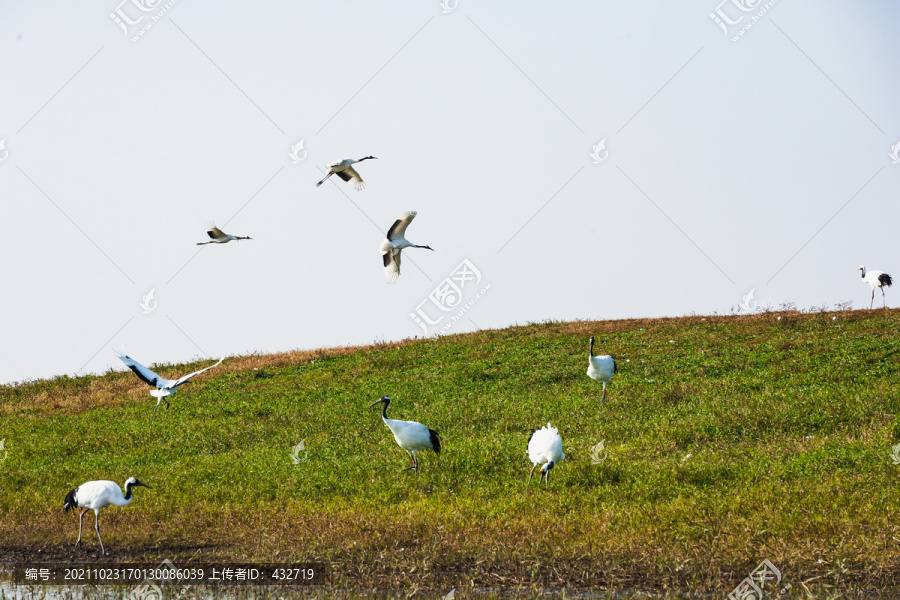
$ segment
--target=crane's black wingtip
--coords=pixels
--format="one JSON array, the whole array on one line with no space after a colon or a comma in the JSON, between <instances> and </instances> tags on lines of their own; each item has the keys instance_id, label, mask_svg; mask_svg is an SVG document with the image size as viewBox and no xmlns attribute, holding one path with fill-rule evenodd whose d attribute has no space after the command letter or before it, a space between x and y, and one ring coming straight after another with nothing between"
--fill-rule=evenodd
<instances>
[{"instance_id":1,"label":"crane's black wingtip","mask_svg":"<svg viewBox=\"0 0 900 600\"><path fill-rule=\"evenodd\" d=\"M429 429L430 442L435 453L439 454L441 449L440 438L438 432L434 430Z\"/></svg>"},{"instance_id":2,"label":"crane's black wingtip","mask_svg":"<svg viewBox=\"0 0 900 600\"><path fill-rule=\"evenodd\" d=\"M76 504L75 497L78 489L77 487L73 489L66 495L64 503L64 512L68 512L70 508L74 508Z\"/></svg>"}]
</instances>

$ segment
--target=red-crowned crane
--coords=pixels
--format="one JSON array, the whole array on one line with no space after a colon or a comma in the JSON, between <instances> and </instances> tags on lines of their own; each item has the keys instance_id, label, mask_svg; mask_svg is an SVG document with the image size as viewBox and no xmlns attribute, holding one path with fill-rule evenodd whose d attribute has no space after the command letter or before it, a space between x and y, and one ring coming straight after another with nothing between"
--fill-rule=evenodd
<instances>
[{"instance_id":1,"label":"red-crowned crane","mask_svg":"<svg viewBox=\"0 0 900 600\"><path fill-rule=\"evenodd\" d=\"M392 432L396 441L401 448L406 451L413 461L413 465L402 470L405 471L414 469L418 476L417 451L422 450L433 450L436 454L440 454L441 446L439 433L418 422L394 420L387 417L386 412L391 402L391 398L385 395L369 406L373 406L383 403L382 418L385 424Z\"/></svg>"},{"instance_id":2,"label":"red-crowned crane","mask_svg":"<svg viewBox=\"0 0 900 600\"><path fill-rule=\"evenodd\" d=\"M429 245L416 245L405 239L406 229L418 213L414 210L402 213L388 231L386 239L382 243L379 249L382 253L385 270L385 278L388 283L393 283L397 281L400 275L401 251L405 248L422 248L434 251Z\"/></svg>"},{"instance_id":3,"label":"red-crowned crane","mask_svg":"<svg viewBox=\"0 0 900 600\"><path fill-rule=\"evenodd\" d=\"M870 285L872 292L870 305L870 309L872 308L874 301L874 294L876 287L881 289L883 296L883 307L886 307L885 297L883 288L892 286L892 278L889 274L875 270L867 272L864 265L858 268L862 274L862 278L864 282Z\"/></svg>"},{"instance_id":4,"label":"red-crowned crane","mask_svg":"<svg viewBox=\"0 0 900 600\"><path fill-rule=\"evenodd\" d=\"M169 380L161 377L149 369L128 356L121 353L119 355L120 360L134 372L140 379L150 386L158 388L154 390L149 390L151 395L158 398L153 414L154 417L161 401L165 400L167 410L170 406L167 397L172 395L176 392L178 387L186 383L194 377L219 365L225 358L220 359L216 364L194 372L184 376L176 380Z\"/></svg>"},{"instance_id":5,"label":"red-crowned crane","mask_svg":"<svg viewBox=\"0 0 900 600\"><path fill-rule=\"evenodd\" d=\"M115 482L106 480L89 481L71 490L66 496L64 502L64 513L73 508L85 509L81 512L79 519L79 533L75 548L77 549L81 540L83 516L89 510L93 510L95 514L95 527L101 547L102 554L106 555L99 529L99 511L107 506L114 505L120 507L128 506L134 500L132 487L150 487L131 476L125 483L125 494Z\"/></svg>"},{"instance_id":6,"label":"red-crowned crane","mask_svg":"<svg viewBox=\"0 0 900 600\"><path fill-rule=\"evenodd\" d=\"M350 182L356 190L361 190L365 188L365 183L361 177L351 165L370 159L377 159L377 157L371 156L367 156L359 159L346 158L340 161L337 161L328 165L329 170L323 179L316 184L317 187L323 183L332 175L336 175L345 181Z\"/></svg>"},{"instance_id":7,"label":"red-crowned crane","mask_svg":"<svg viewBox=\"0 0 900 600\"><path fill-rule=\"evenodd\" d=\"M603 387L601 402L605 402L606 388L607 384L617 372L617 366L613 357L609 355L594 356L593 351L595 339L592 335L590 339L589 358L589 365L587 371L587 375L593 379L602 383Z\"/></svg>"},{"instance_id":8,"label":"red-crowned crane","mask_svg":"<svg viewBox=\"0 0 900 600\"><path fill-rule=\"evenodd\" d=\"M246 236L236 236L225 233L216 227L214 223L210 222L207 232L212 241L197 243L197 245L214 244L223 244L235 240L248 240L253 238Z\"/></svg>"},{"instance_id":9,"label":"red-crowned crane","mask_svg":"<svg viewBox=\"0 0 900 600\"><path fill-rule=\"evenodd\" d=\"M532 480L534 470L539 463L544 463L540 470L542 481L546 475L546 482L549 487L549 472L556 464L564 459L562 441L557 429L548 422L546 426L532 431L527 444L527 450L529 458L533 464L527 484Z\"/></svg>"}]
</instances>

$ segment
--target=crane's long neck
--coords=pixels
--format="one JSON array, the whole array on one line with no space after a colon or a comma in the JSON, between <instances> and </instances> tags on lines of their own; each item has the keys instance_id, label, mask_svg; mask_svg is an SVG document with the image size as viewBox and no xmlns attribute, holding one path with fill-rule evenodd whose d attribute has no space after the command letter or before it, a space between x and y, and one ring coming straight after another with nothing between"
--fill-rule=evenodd
<instances>
[{"instance_id":1,"label":"crane's long neck","mask_svg":"<svg viewBox=\"0 0 900 600\"><path fill-rule=\"evenodd\" d=\"M864 279L866 275L866 271L865 268L862 268L861 271L861 277Z\"/></svg>"},{"instance_id":2,"label":"crane's long neck","mask_svg":"<svg viewBox=\"0 0 900 600\"><path fill-rule=\"evenodd\" d=\"M387 417L386 412L390 403L390 400L386 400L388 401L383 402L382 413L382 417L386 424L387 423L391 420Z\"/></svg>"},{"instance_id":3,"label":"crane's long neck","mask_svg":"<svg viewBox=\"0 0 900 600\"><path fill-rule=\"evenodd\" d=\"M113 498L111 503L119 507L128 506L134 499L132 491L132 485L130 482L125 484L125 494L119 498Z\"/></svg>"},{"instance_id":4,"label":"crane's long neck","mask_svg":"<svg viewBox=\"0 0 900 600\"><path fill-rule=\"evenodd\" d=\"M590 342L589 356L592 357L594 356L593 353L594 342L593 337Z\"/></svg>"}]
</instances>

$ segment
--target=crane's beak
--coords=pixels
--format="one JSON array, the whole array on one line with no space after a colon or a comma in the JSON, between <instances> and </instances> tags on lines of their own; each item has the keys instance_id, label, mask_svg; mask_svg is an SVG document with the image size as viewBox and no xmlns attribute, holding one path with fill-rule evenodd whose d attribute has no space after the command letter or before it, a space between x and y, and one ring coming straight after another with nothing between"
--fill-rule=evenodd
<instances>
[{"instance_id":1,"label":"crane's beak","mask_svg":"<svg viewBox=\"0 0 900 600\"><path fill-rule=\"evenodd\" d=\"M377 404L386 402L390 399L384 396L383 397L376 401L371 404L370 407L377 405Z\"/></svg>"},{"instance_id":2,"label":"crane's beak","mask_svg":"<svg viewBox=\"0 0 900 600\"><path fill-rule=\"evenodd\" d=\"M135 488L136 487L140 486L141 487L145 487L149 489L153 489L150 486L139 481L137 481L133 484Z\"/></svg>"}]
</instances>

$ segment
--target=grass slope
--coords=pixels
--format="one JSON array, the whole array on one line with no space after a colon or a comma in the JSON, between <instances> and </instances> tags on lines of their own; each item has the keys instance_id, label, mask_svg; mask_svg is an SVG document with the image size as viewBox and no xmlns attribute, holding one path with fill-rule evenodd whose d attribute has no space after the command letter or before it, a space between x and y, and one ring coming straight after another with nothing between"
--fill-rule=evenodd
<instances>
[{"instance_id":1,"label":"grass slope","mask_svg":"<svg viewBox=\"0 0 900 600\"><path fill-rule=\"evenodd\" d=\"M896 488L900 469L889 456L898 439L900 311L855 311L817 314L777 313L748 316L535 324L500 330L368 347L233 358L183 388L149 425L154 400L131 372L0 386L0 432L9 455L0 467L0 560L70 558L78 521L61 511L66 491L86 480L138 477L154 489L138 489L131 507L106 509L100 517L110 560L241 561L325 563L333 584L400 588L488 586L647 587L728 591L768 557L789 580L880 588L895 585L900 568L897 551L900 504ZM420 454L421 475L400 472L408 460L369 404L384 394L392 395L391 417L420 421L442 432L444 452ZM529 431L549 421L560 429L567 459L556 467L550 490L524 486L530 468L524 450ZM589 335L620 361L604 407L599 404L601 386L585 376ZM100 555L93 529L85 529L86 549L73 556L96 562ZM295 466L289 453L303 439L309 459ZM605 439L607 460L592 465L590 449ZM176 376L202 364L159 367L162 376Z\"/></svg>"}]
</instances>

